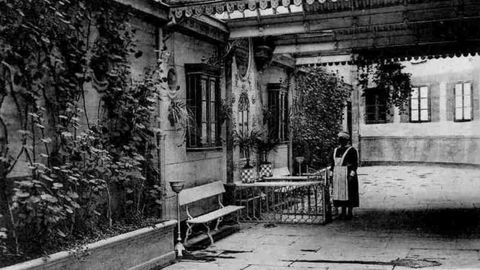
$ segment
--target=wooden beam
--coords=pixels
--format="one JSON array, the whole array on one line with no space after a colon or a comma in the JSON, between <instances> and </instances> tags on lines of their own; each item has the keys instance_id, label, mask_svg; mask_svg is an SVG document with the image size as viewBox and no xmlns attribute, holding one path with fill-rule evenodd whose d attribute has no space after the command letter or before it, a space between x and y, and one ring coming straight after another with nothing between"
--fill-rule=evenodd
<instances>
[{"instance_id":1,"label":"wooden beam","mask_svg":"<svg viewBox=\"0 0 480 270\"><path fill-rule=\"evenodd\" d=\"M296 60L296 65L301 65L320 64L324 63L341 62L349 62L353 60L351 54L348 54L344 55L331 55L325 56L305 57L297 57Z\"/></svg>"},{"instance_id":2,"label":"wooden beam","mask_svg":"<svg viewBox=\"0 0 480 270\"><path fill-rule=\"evenodd\" d=\"M326 14L298 14L264 17L262 19L262 29L259 30L255 21L251 19L243 20L233 20L228 22L228 26L231 31L230 39L260 36L279 36L287 34L300 34L309 32L336 31L348 31L352 29L358 29L358 31L367 31L376 27L384 27L390 25L406 24L437 21L469 19L480 16L480 1L467 4L461 13L450 1L439 1L434 3L403 6L403 5L368 10L330 13ZM308 22L308 29L305 28L305 22Z\"/></svg>"},{"instance_id":3,"label":"wooden beam","mask_svg":"<svg viewBox=\"0 0 480 270\"><path fill-rule=\"evenodd\" d=\"M168 11L168 7L159 3L154 3L153 1L149 0L113 0L115 1L126 6L129 6L138 11L146 15L153 17L158 20L164 21L165 22L169 21Z\"/></svg>"}]
</instances>

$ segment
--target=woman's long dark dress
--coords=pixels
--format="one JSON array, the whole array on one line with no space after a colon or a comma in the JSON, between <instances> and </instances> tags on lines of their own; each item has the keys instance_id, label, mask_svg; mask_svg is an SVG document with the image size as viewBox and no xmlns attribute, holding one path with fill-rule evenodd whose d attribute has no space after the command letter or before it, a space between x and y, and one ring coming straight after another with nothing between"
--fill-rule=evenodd
<instances>
[{"instance_id":1,"label":"woman's long dark dress","mask_svg":"<svg viewBox=\"0 0 480 270\"><path fill-rule=\"evenodd\" d=\"M356 172L354 177L350 176L351 171L357 171L358 165L358 153L356 149L352 147L349 151L347 153L343 161L342 166L347 166L348 170L347 172L348 178L347 177L349 199L347 201L343 201L334 200L333 203L335 207L359 207L359 191L358 178ZM347 149L352 146L346 145L348 146L343 146L337 147L335 158L341 158ZM334 165L335 167L335 162L334 157L332 152L331 157L331 165L333 170L335 170Z\"/></svg>"}]
</instances>

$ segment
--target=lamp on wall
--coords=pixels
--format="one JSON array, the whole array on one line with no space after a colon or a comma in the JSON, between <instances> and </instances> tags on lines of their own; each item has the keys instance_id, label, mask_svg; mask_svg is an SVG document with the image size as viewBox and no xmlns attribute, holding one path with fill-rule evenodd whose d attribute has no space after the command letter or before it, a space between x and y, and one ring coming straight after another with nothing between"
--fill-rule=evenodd
<instances>
[{"instance_id":1,"label":"lamp on wall","mask_svg":"<svg viewBox=\"0 0 480 270\"><path fill-rule=\"evenodd\" d=\"M177 201L177 242L175 246L175 250L178 257L182 257L183 256L183 252L185 249L182 243L181 232L181 228L180 224L181 219L180 214L180 208L179 193L183 190L184 186L184 181L182 180L172 180L174 181L169 181L170 186L172 190L176 193Z\"/></svg>"}]
</instances>

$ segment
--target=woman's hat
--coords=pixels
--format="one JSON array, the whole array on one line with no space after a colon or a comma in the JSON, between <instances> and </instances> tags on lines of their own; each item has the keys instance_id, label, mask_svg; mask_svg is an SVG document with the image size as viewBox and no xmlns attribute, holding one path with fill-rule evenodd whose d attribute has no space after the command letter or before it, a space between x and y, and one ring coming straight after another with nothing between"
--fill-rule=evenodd
<instances>
[{"instance_id":1,"label":"woman's hat","mask_svg":"<svg viewBox=\"0 0 480 270\"><path fill-rule=\"evenodd\" d=\"M347 132L343 131L341 132L339 132L337 136L340 138L349 139L350 139L350 136Z\"/></svg>"}]
</instances>

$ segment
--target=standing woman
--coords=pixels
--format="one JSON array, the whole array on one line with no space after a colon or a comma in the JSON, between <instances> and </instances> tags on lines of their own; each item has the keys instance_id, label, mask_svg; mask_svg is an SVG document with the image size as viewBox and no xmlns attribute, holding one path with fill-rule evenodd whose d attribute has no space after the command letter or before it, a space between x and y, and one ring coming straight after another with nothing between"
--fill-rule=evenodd
<instances>
[{"instance_id":1,"label":"standing woman","mask_svg":"<svg viewBox=\"0 0 480 270\"><path fill-rule=\"evenodd\" d=\"M349 219L353 217L353 207L359 207L359 198L357 170L358 164L358 152L353 146L349 145L350 135L345 132L339 132L338 137L340 146L335 149L332 155L333 160L330 170L333 170L333 201L334 207L343 209L340 215L340 219Z\"/></svg>"}]
</instances>

